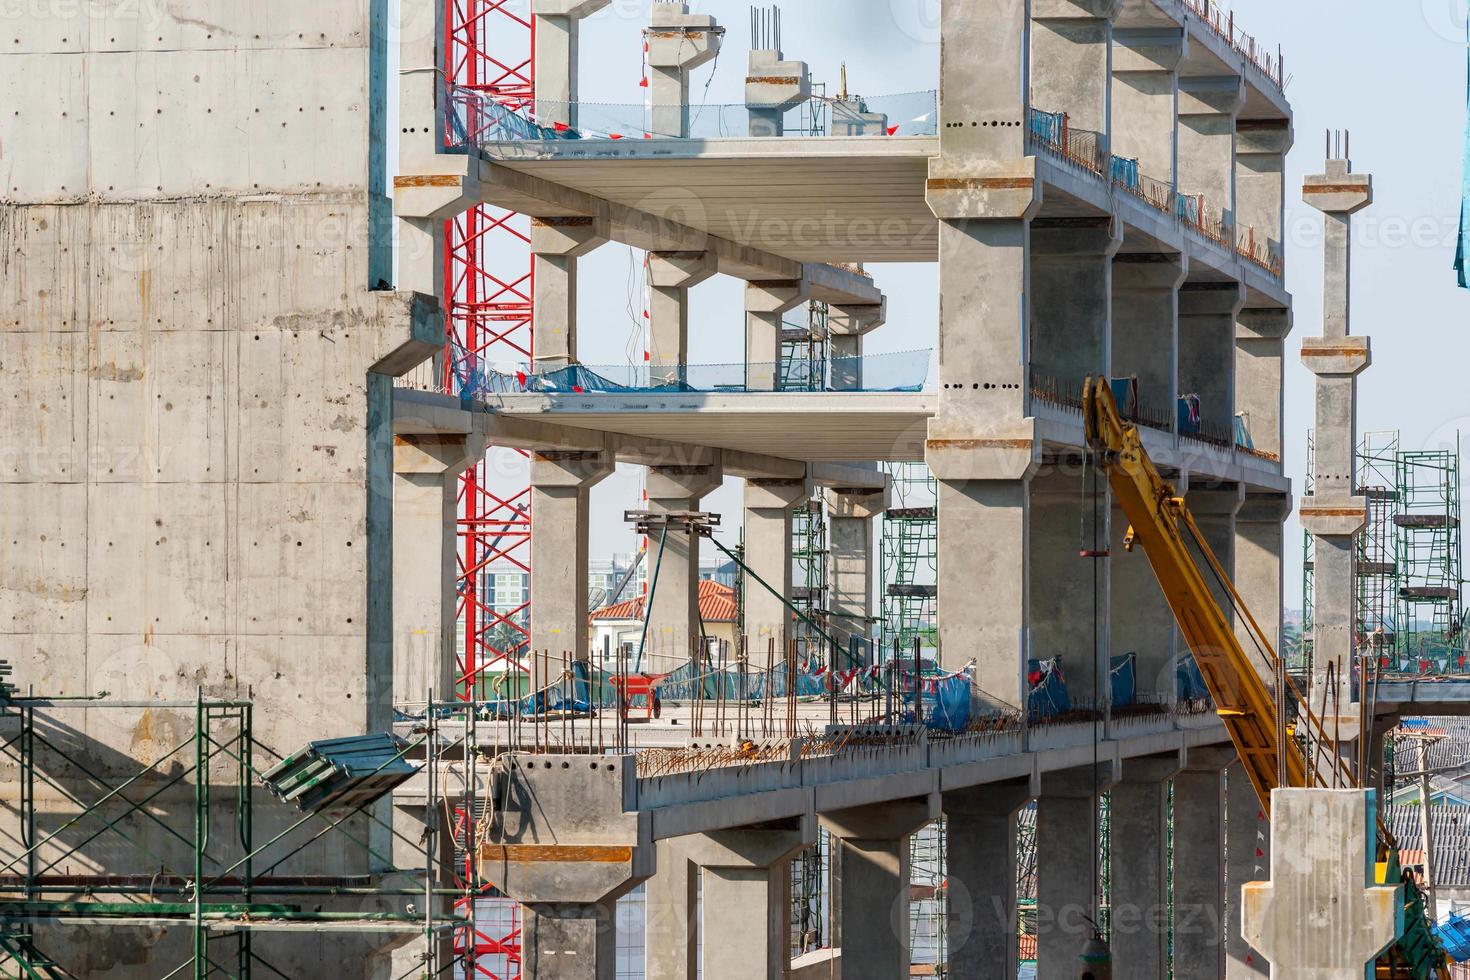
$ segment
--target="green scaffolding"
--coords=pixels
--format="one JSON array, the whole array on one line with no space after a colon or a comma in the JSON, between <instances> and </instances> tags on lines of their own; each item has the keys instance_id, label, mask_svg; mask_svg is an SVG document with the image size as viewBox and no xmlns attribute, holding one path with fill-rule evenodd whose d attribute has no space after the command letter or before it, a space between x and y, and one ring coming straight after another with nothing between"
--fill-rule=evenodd
<instances>
[{"instance_id":1,"label":"green scaffolding","mask_svg":"<svg viewBox=\"0 0 1470 980\"><path fill-rule=\"evenodd\" d=\"M826 629L829 605L827 599L829 554L826 491L820 489L816 496L794 511L792 522L792 543L793 575L791 603L798 615L792 633L796 643L798 662L806 662L813 657L824 657L826 645L819 626Z\"/></svg>"},{"instance_id":2,"label":"green scaffolding","mask_svg":"<svg viewBox=\"0 0 1470 980\"><path fill-rule=\"evenodd\" d=\"M882 649L890 654L895 648L909 652L917 639L922 647L937 649L937 578L938 548L937 483L925 464L904 463L887 465L886 469L892 481L893 505L884 513L880 546L882 625Z\"/></svg>"},{"instance_id":3,"label":"green scaffolding","mask_svg":"<svg viewBox=\"0 0 1470 980\"><path fill-rule=\"evenodd\" d=\"M197 696L193 701L128 702L96 697L17 697L9 687L0 690L0 715L8 732L0 749L18 771L19 798L12 814L17 831L0 853L0 977L59 979L72 976L45 951L55 938L44 930L67 925L99 931L146 927L188 935L184 961L157 976L169 978L285 976L252 942L253 930L266 926L318 934L359 934L365 928L427 937L433 971L451 965L440 958L439 936L467 934L469 920L433 907L478 896L479 882L457 880L457 867L441 863L434 830L413 841L375 814L374 804L414 770L403 760L413 755L435 770L441 743L464 750L472 735L452 742L439 734L440 714L428 711L425 731L357 765L333 761L331 772L303 771L297 808L275 805L263 815L262 800L281 788L269 780L279 755L257 739L252 701ZM191 720L152 761L109 766L64 714L110 710L170 712ZM335 876L288 874L280 870L326 838L339 849L356 846L380 874ZM61 813L39 803L38 785L75 805L75 812ZM379 911L394 897L424 901L420 912ZM72 875L73 862L89 867L106 853L109 874ZM414 868L400 869L392 859L395 848L415 856ZM352 750L353 738L311 744ZM462 714L467 734L473 730L472 712ZM383 884L395 876L403 885Z\"/></svg>"},{"instance_id":4,"label":"green scaffolding","mask_svg":"<svg viewBox=\"0 0 1470 980\"><path fill-rule=\"evenodd\" d=\"M782 323L780 339L780 354L777 384L780 391L823 391L829 388L828 368L831 357L831 344L828 324L829 312L828 304L813 300L807 307L807 322L803 324Z\"/></svg>"},{"instance_id":5,"label":"green scaffolding","mask_svg":"<svg viewBox=\"0 0 1470 980\"><path fill-rule=\"evenodd\" d=\"M1356 632L1362 652L1382 658L1392 652L1398 632L1399 551L1396 521L1400 504L1397 467L1400 455L1400 437L1397 431L1367 432L1359 443L1357 461L1357 488L1367 502L1367 519L1364 529L1355 537L1356 581Z\"/></svg>"},{"instance_id":6,"label":"green scaffolding","mask_svg":"<svg viewBox=\"0 0 1470 980\"><path fill-rule=\"evenodd\" d=\"M1460 587L1461 581L1458 441L1455 449L1399 452L1397 464L1399 511L1396 516L1398 559L1401 569L1398 592L1399 650L1406 663L1400 665L1402 669L1437 672L1462 670L1455 652L1462 644Z\"/></svg>"}]
</instances>

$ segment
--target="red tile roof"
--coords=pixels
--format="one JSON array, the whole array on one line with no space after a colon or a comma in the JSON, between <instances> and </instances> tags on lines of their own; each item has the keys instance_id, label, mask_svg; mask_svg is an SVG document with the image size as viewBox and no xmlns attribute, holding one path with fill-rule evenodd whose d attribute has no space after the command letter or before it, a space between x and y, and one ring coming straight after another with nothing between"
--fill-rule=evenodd
<instances>
[{"instance_id":1,"label":"red tile roof","mask_svg":"<svg viewBox=\"0 0 1470 980\"><path fill-rule=\"evenodd\" d=\"M701 616L706 623L733 623L736 619L736 599L734 589L714 581L705 579L699 582L699 605ZM596 610L591 615L591 621L640 621L643 617L644 596L634 598Z\"/></svg>"}]
</instances>

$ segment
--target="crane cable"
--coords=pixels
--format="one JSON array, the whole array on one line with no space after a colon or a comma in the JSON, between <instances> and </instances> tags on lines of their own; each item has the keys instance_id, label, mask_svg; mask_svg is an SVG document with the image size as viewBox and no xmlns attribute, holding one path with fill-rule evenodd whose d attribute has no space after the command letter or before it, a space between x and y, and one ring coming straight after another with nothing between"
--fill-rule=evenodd
<instances>
[{"instance_id":1,"label":"crane cable","mask_svg":"<svg viewBox=\"0 0 1470 980\"><path fill-rule=\"evenodd\" d=\"M1101 642L1099 627L1101 619L1099 560L1110 557L1110 550L1101 546L1100 535L1102 521L1099 470L1093 450L1089 447L1083 452L1083 493L1089 498L1091 509L1090 542L1086 506L1080 512L1081 523L1079 557L1092 560L1092 671L1095 701L1092 728L1093 765L1091 774L1092 792L1090 807L1091 829L1091 922L1094 932L1094 941L1103 942L1103 936L1100 924L1102 899L1101 888L1101 789L1099 775L1102 713L1107 702L1103 683L1110 683L1111 677L1103 675Z\"/></svg>"}]
</instances>

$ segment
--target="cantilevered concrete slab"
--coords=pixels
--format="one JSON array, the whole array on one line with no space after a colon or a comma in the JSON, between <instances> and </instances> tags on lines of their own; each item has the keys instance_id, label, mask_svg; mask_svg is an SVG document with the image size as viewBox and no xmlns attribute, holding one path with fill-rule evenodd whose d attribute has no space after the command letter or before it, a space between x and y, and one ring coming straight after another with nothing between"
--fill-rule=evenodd
<instances>
[{"instance_id":1,"label":"cantilevered concrete slab","mask_svg":"<svg viewBox=\"0 0 1470 980\"><path fill-rule=\"evenodd\" d=\"M498 415L513 419L553 419L562 426L701 445L778 457L816 461L868 460L889 461L921 461L926 427L937 406L937 396L929 393L779 393L644 393L532 394L496 396L489 408Z\"/></svg>"},{"instance_id":2,"label":"cantilevered concrete slab","mask_svg":"<svg viewBox=\"0 0 1470 980\"><path fill-rule=\"evenodd\" d=\"M639 211L676 217L681 223L739 244L758 247L795 260L821 262L838 255L851 262L933 261L937 248L937 228L923 198L929 160L938 150L935 137L890 137L798 137L777 139L605 140L507 142L485 147L486 157L511 170ZM499 200L494 190L487 188L487 198Z\"/></svg>"}]
</instances>

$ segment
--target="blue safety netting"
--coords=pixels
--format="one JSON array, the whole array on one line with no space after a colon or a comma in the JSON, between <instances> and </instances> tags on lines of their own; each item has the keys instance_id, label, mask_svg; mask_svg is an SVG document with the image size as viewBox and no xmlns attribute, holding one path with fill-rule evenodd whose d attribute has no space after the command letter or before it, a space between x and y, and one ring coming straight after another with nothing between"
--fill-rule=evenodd
<instances>
[{"instance_id":1,"label":"blue safety netting","mask_svg":"<svg viewBox=\"0 0 1470 980\"><path fill-rule=\"evenodd\" d=\"M968 674L960 673L952 675L926 679L921 686L922 721L925 727L939 731L959 733L968 729L971 719L972 681ZM903 698L906 709L905 720L910 723L914 722L913 709L913 695L911 689Z\"/></svg>"},{"instance_id":2,"label":"blue safety netting","mask_svg":"<svg viewBox=\"0 0 1470 980\"><path fill-rule=\"evenodd\" d=\"M559 102L547 100L511 100L455 85L448 92L450 143L460 146L484 146L494 143L542 140L705 139L776 135L763 129L752 130L751 108L745 104L690 104L682 113L679 107L637 103ZM783 136L931 136L937 134L937 91L923 91L843 100L816 95L783 112Z\"/></svg>"},{"instance_id":3,"label":"blue safety netting","mask_svg":"<svg viewBox=\"0 0 1470 980\"><path fill-rule=\"evenodd\" d=\"M828 375L818 387L811 378L800 377L795 385L782 383L782 365L733 363L676 366L638 365L572 365L555 368L496 369L458 351L454 365L455 385L461 397L474 398L488 395L529 393L568 394L634 392L743 392L835 390L862 392L922 392L929 379L932 351L924 350L830 359Z\"/></svg>"}]
</instances>

